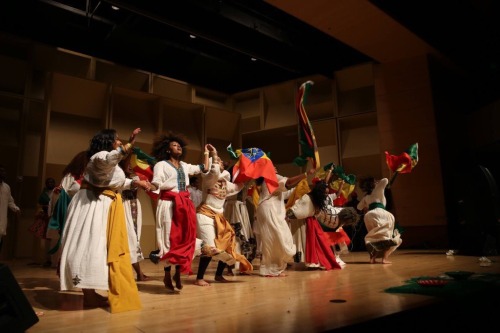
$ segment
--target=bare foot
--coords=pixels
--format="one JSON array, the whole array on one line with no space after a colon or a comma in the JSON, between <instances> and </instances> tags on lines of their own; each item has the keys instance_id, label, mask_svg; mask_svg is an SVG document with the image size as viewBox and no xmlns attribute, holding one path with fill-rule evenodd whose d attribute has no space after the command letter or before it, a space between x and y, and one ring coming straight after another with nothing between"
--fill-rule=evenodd
<instances>
[{"instance_id":1,"label":"bare foot","mask_svg":"<svg viewBox=\"0 0 500 333\"><path fill-rule=\"evenodd\" d=\"M221 275L220 276L216 275L214 280L218 282L226 283L231 281L227 280Z\"/></svg>"},{"instance_id":2,"label":"bare foot","mask_svg":"<svg viewBox=\"0 0 500 333\"><path fill-rule=\"evenodd\" d=\"M176 269L175 273L173 278L176 284L177 285L175 285L177 289L181 290L183 287L181 280L181 274L180 270Z\"/></svg>"},{"instance_id":3,"label":"bare foot","mask_svg":"<svg viewBox=\"0 0 500 333\"><path fill-rule=\"evenodd\" d=\"M376 258L374 257L372 258L370 258L370 264L374 264L377 263Z\"/></svg>"},{"instance_id":4,"label":"bare foot","mask_svg":"<svg viewBox=\"0 0 500 333\"><path fill-rule=\"evenodd\" d=\"M234 276L235 275L232 270L228 270L230 271L227 271L226 275L229 276Z\"/></svg>"},{"instance_id":5,"label":"bare foot","mask_svg":"<svg viewBox=\"0 0 500 333\"><path fill-rule=\"evenodd\" d=\"M211 257L216 255L222 252L215 247L212 247L208 245L206 245L202 247L201 252L204 255L209 256Z\"/></svg>"},{"instance_id":6,"label":"bare foot","mask_svg":"<svg viewBox=\"0 0 500 333\"><path fill-rule=\"evenodd\" d=\"M287 275L283 273L281 273L277 275L265 275L265 277L286 277Z\"/></svg>"},{"instance_id":7,"label":"bare foot","mask_svg":"<svg viewBox=\"0 0 500 333\"><path fill-rule=\"evenodd\" d=\"M85 308L109 307L108 299L105 297L95 292L94 290L84 289L83 294L84 292L84 299L83 304Z\"/></svg>"},{"instance_id":8,"label":"bare foot","mask_svg":"<svg viewBox=\"0 0 500 333\"><path fill-rule=\"evenodd\" d=\"M392 261L390 261L387 259L383 259L382 262L382 264L392 264Z\"/></svg>"},{"instance_id":9,"label":"bare foot","mask_svg":"<svg viewBox=\"0 0 500 333\"><path fill-rule=\"evenodd\" d=\"M195 280L194 285L196 285L204 287L210 286L210 284L204 280L203 279L199 280L197 280L199 279Z\"/></svg>"},{"instance_id":10,"label":"bare foot","mask_svg":"<svg viewBox=\"0 0 500 333\"><path fill-rule=\"evenodd\" d=\"M146 274L141 274L141 275L137 277L137 281L150 281L151 279L150 277L145 275Z\"/></svg>"},{"instance_id":11,"label":"bare foot","mask_svg":"<svg viewBox=\"0 0 500 333\"><path fill-rule=\"evenodd\" d=\"M165 286L168 291L174 292L175 291L170 274L170 272L165 272L165 276L163 280Z\"/></svg>"}]
</instances>

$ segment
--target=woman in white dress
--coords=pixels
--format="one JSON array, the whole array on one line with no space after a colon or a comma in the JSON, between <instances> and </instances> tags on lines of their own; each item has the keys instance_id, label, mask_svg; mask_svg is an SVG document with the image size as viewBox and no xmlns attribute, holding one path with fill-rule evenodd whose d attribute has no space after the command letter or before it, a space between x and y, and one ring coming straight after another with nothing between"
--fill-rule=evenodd
<instances>
[{"instance_id":1,"label":"woman in white dress","mask_svg":"<svg viewBox=\"0 0 500 333\"><path fill-rule=\"evenodd\" d=\"M259 272L260 276L271 277L282 277L287 275L283 273L287 266L287 263L293 261L293 257L296 253L296 249L291 231L286 220L286 215L285 201L290 194L290 189L302 180L307 177L307 173L288 178L277 174L278 183L278 187L273 193L269 193L269 189L261 177L255 182L261 188L258 206L256 212L256 217L254 229L257 238L258 248L261 253ZM308 172L312 174L316 171L312 169Z\"/></svg>"},{"instance_id":2,"label":"woman in white dress","mask_svg":"<svg viewBox=\"0 0 500 333\"><path fill-rule=\"evenodd\" d=\"M387 202L384 192L388 182L388 178L383 178L377 182L372 176L364 179L360 180L360 188L364 191L365 195L359 203L357 209L365 212L364 221L367 231L365 238L365 246L370 255L370 263L376 263L377 257L382 257L382 263L387 264L391 263L388 258L401 244L402 240L398 231L395 227L395 219L393 214L385 209Z\"/></svg>"},{"instance_id":3,"label":"woman in white dress","mask_svg":"<svg viewBox=\"0 0 500 333\"><path fill-rule=\"evenodd\" d=\"M61 237L66 219L67 215L67 211L70 201L80 188L83 179L83 175L89 159L88 152L85 150L76 154L62 172L63 177L60 183L52 192L50 199L48 214L50 218L47 230L47 238L51 240L51 244L52 248L48 251L52 256L52 264L56 266L59 270L59 262L61 254L61 249L60 245L61 241Z\"/></svg>"},{"instance_id":4,"label":"woman in white dress","mask_svg":"<svg viewBox=\"0 0 500 333\"><path fill-rule=\"evenodd\" d=\"M335 245L327 233L322 228L327 228L335 232L343 226L356 224L359 220L359 215L353 207L333 207L333 201L336 196L335 192L329 194L327 182L323 180L313 181L314 185L310 192L305 194L295 202L293 206L287 210L287 218L292 220L297 219L306 219L306 224L305 265L309 268L319 268L327 270L341 268L343 264L339 260L335 253Z\"/></svg>"},{"instance_id":5,"label":"woman in white dress","mask_svg":"<svg viewBox=\"0 0 500 333\"><path fill-rule=\"evenodd\" d=\"M185 146L187 145L186 140L181 136L170 132L158 136L154 141L152 154L158 162L154 165L153 178L151 182L153 191L159 190L159 197L156 212L156 233L160 260L164 260L165 264L164 270L165 274L163 282L169 292L175 291L171 275L171 266L174 265L176 269L174 274L175 286L179 290L183 288L181 280L181 273L192 274L191 264L195 254L196 238L196 211L188 189L190 175L195 175L207 170L209 157L208 152L204 155L203 163L196 165L187 163L182 160L186 153ZM209 150L206 145L205 151Z\"/></svg>"},{"instance_id":6,"label":"woman in white dress","mask_svg":"<svg viewBox=\"0 0 500 333\"><path fill-rule=\"evenodd\" d=\"M69 204L66 223L62 237L62 250L60 270L60 290L70 290L81 287L84 295L84 307L100 307L109 305L112 313L140 309L141 305L136 284L133 275L129 250L124 212L120 191L131 186L140 186L147 190L150 184L146 181L133 181L127 178L118 164L130 150L140 129L136 128L132 134L128 144L122 145L114 129L103 129L92 138L88 152L90 157L81 187ZM97 293L96 290L108 290L108 299Z\"/></svg>"}]
</instances>

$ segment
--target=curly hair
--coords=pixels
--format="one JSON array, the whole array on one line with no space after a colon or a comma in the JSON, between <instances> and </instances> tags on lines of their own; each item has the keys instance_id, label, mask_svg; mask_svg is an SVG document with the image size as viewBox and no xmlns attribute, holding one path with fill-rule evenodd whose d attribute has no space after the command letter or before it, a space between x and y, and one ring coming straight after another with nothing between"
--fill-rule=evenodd
<instances>
[{"instance_id":1,"label":"curly hair","mask_svg":"<svg viewBox=\"0 0 500 333\"><path fill-rule=\"evenodd\" d=\"M171 158L169 150L171 142L177 142L182 148L182 153L180 157L181 161L183 159L187 152L185 148L188 143L183 135L169 131L165 133L158 134L154 140L151 155L155 157L157 161L167 160Z\"/></svg>"},{"instance_id":2,"label":"curly hair","mask_svg":"<svg viewBox=\"0 0 500 333\"><path fill-rule=\"evenodd\" d=\"M94 136L90 141L90 145L88 150L87 155L89 159L95 154L101 151L109 151L113 150L113 146L117 138L117 134L115 129L103 129L94 135Z\"/></svg>"},{"instance_id":3,"label":"curly hair","mask_svg":"<svg viewBox=\"0 0 500 333\"><path fill-rule=\"evenodd\" d=\"M344 226L353 225L357 224L360 219L360 216L354 207L345 207L338 213L339 227Z\"/></svg>"},{"instance_id":4,"label":"curly hair","mask_svg":"<svg viewBox=\"0 0 500 333\"><path fill-rule=\"evenodd\" d=\"M72 177L78 178L82 175L87 165L89 158L88 153L89 152L85 150L78 153L74 156L70 162L64 169L62 173L63 176L70 174L74 176Z\"/></svg>"},{"instance_id":5,"label":"curly hair","mask_svg":"<svg viewBox=\"0 0 500 333\"><path fill-rule=\"evenodd\" d=\"M375 178L370 176L368 177L364 177L359 180L359 186L363 192L370 195L375 187Z\"/></svg>"},{"instance_id":6,"label":"curly hair","mask_svg":"<svg viewBox=\"0 0 500 333\"><path fill-rule=\"evenodd\" d=\"M326 199L328 194L327 191L328 186L325 181L326 180L321 180L316 182L314 186L309 193L308 193L314 206L319 210L323 210L325 208L326 204Z\"/></svg>"}]
</instances>

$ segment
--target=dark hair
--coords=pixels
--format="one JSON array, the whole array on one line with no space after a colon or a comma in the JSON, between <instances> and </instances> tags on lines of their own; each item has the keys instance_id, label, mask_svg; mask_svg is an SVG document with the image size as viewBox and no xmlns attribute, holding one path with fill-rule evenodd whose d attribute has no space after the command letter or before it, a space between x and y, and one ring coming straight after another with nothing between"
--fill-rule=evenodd
<instances>
[{"instance_id":1,"label":"dark hair","mask_svg":"<svg viewBox=\"0 0 500 333\"><path fill-rule=\"evenodd\" d=\"M375 187L375 181L374 177L370 177L372 176L368 177L364 177L359 180L359 186L363 192L370 195Z\"/></svg>"},{"instance_id":2,"label":"dark hair","mask_svg":"<svg viewBox=\"0 0 500 333\"><path fill-rule=\"evenodd\" d=\"M167 160L170 159L170 153L168 152L171 142L175 142L179 143L182 148L182 153L180 157L181 161L183 159L186 153L187 140L185 139L183 135L177 134L169 131L165 134L158 134L154 140L151 155L155 157L157 161Z\"/></svg>"},{"instance_id":3,"label":"dark hair","mask_svg":"<svg viewBox=\"0 0 500 333\"><path fill-rule=\"evenodd\" d=\"M323 210L325 208L326 204L326 199L328 195L327 190L328 186L324 180L319 180L321 181L316 182L310 192L308 193L314 206L319 210Z\"/></svg>"},{"instance_id":4,"label":"dark hair","mask_svg":"<svg viewBox=\"0 0 500 333\"><path fill-rule=\"evenodd\" d=\"M263 185L262 184L264 181L264 177L260 177L256 179L255 182L257 186Z\"/></svg>"},{"instance_id":5,"label":"dark hair","mask_svg":"<svg viewBox=\"0 0 500 333\"><path fill-rule=\"evenodd\" d=\"M80 178L80 177L83 173L86 167L89 160L88 151L84 150L76 154L69 163L64 169L62 173L63 176L70 174L76 179Z\"/></svg>"},{"instance_id":6,"label":"dark hair","mask_svg":"<svg viewBox=\"0 0 500 333\"><path fill-rule=\"evenodd\" d=\"M117 138L116 129L103 129L94 135L90 142L88 153L88 158L92 157L95 154L101 151L109 151L113 150L113 145Z\"/></svg>"},{"instance_id":7,"label":"dark hair","mask_svg":"<svg viewBox=\"0 0 500 333\"><path fill-rule=\"evenodd\" d=\"M354 207L345 207L340 210L338 214L339 226L344 226L353 225L357 224L360 219L360 216Z\"/></svg>"}]
</instances>

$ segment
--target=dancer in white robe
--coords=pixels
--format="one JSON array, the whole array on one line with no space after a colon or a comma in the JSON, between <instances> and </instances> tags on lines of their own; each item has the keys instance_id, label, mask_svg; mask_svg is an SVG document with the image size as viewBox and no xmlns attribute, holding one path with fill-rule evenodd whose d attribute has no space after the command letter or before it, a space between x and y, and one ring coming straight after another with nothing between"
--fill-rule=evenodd
<instances>
[{"instance_id":1,"label":"dancer in white robe","mask_svg":"<svg viewBox=\"0 0 500 333\"><path fill-rule=\"evenodd\" d=\"M62 237L62 250L60 270L60 290L71 290L75 288L81 288L84 294L84 307L101 307L110 305L112 313L141 309L137 287L132 272L124 212L120 191L131 186L140 186L149 191L149 183L145 181L133 181L127 178L118 164L129 151L141 129L137 128L133 133L127 145L123 146L114 129L105 129L96 134L91 141L89 152L90 159L84 174L84 180L80 189L69 204L66 223ZM95 290L109 290L107 299Z\"/></svg>"},{"instance_id":2,"label":"dancer in white robe","mask_svg":"<svg viewBox=\"0 0 500 333\"><path fill-rule=\"evenodd\" d=\"M384 191L389 182L387 178L376 181L372 176L364 179L360 180L360 188L364 191L365 195L359 203L357 209L365 212L364 221L367 231L365 238L365 246L370 255L370 263L376 263L377 257L382 257L382 264L388 264L392 262L387 258L401 245L402 241L399 232L395 227L395 219L393 214L385 209L387 203Z\"/></svg>"},{"instance_id":3,"label":"dancer in white robe","mask_svg":"<svg viewBox=\"0 0 500 333\"><path fill-rule=\"evenodd\" d=\"M212 258L219 260L215 275L215 281L222 282L228 282L222 275L226 265L232 265L236 262L241 262L241 271L248 272L252 272L253 267L247 259L242 255L236 252L236 246L235 233L230 223L225 217L223 213L224 205L227 195L231 195L239 192L245 186L242 184L235 184L230 181L230 176L229 172L225 171L223 163L217 155L217 151L213 148L212 153L212 161L209 172L202 175L203 200L197 211L197 236L203 241L202 256L201 254L195 285L202 286L209 286L210 284L204 280L204 274Z\"/></svg>"},{"instance_id":4,"label":"dancer in white robe","mask_svg":"<svg viewBox=\"0 0 500 333\"><path fill-rule=\"evenodd\" d=\"M8 214L8 209L18 214L20 213L20 208L16 204L11 194L11 190L9 185L5 182L7 177L7 173L5 167L2 165L0 165L0 251L2 244L2 237L7 234Z\"/></svg>"},{"instance_id":5,"label":"dancer in white robe","mask_svg":"<svg viewBox=\"0 0 500 333\"><path fill-rule=\"evenodd\" d=\"M154 167L152 186L153 191L159 190L159 197L156 212L156 229L157 243L159 251L158 256L165 264L163 281L166 289L171 293L183 288L181 277L181 273L192 274L191 264L195 255L196 239L196 211L188 189L190 175L196 175L208 170L209 156L208 145L205 145L205 151L203 162L197 165L187 163L182 160L186 153L185 149L187 142L181 135L169 132L157 136L154 141L152 154L157 161ZM173 277L175 281L175 289L172 282L171 266L175 266L175 272Z\"/></svg>"},{"instance_id":6,"label":"dancer in white robe","mask_svg":"<svg viewBox=\"0 0 500 333\"><path fill-rule=\"evenodd\" d=\"M294 186L303 179L307 177L307 172L290 178L277 175L278 183L278 187L273 193L269 193L269 189L264 181L259 180L255 183L261 187L261 190L256 215L254 230L256 234L258 247L261 253L261 257L259 271L259 275L267 277L282 277L287 275L283 273L289 262L293 261L293 257L296 253L296 249L290 229L286 220L286 215L285 201L290 194L289 188ZM316 171L312 169L308 172L312 174Z\"/></svg>"}]
</instances>

